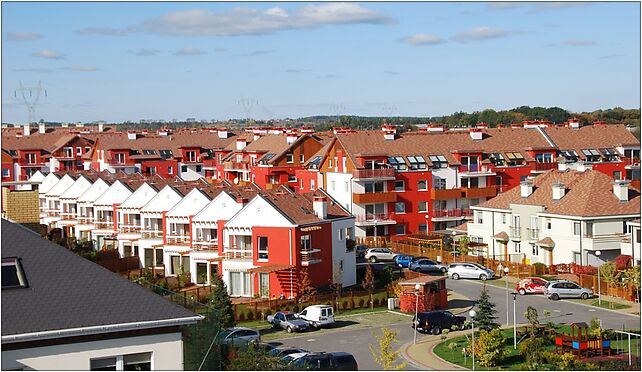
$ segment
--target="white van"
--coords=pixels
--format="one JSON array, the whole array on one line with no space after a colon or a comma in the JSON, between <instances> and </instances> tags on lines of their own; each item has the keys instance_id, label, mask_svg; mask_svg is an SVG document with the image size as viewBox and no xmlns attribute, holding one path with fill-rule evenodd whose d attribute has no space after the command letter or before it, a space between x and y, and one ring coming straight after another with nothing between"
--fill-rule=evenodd
<instances>
[{"instance_id":1,"label":"white van","mask_svg":"<svg viewBox=\"0 0 642 372\"><path fill-rule=\"evenodd\" d=\"M316 327L333 324L335 321L332 307L328 305L314 305L306 307L303 311L298 314L297 313L298 317L308 322L314 327Z\"/></svg>"}]
</instances>

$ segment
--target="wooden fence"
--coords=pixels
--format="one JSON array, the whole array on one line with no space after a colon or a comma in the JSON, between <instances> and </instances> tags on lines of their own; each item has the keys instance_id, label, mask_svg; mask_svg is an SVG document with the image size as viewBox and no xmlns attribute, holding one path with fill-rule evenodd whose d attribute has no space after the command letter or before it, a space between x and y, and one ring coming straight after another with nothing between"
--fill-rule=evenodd
<instances>
[{"instance_id":1,"label":"wooden fence","mask_svg":"<svg viewBox=\"0 0 642 372\"><path fill-rule=\"evenodd\" d=\"M140 260L138 256L129 256L131 257L117 258L113 258L101 260L97 260L97 264L102 266L113 272L118 273L124 273L129 272L133 270L138 270L140 267Z\"/></svg>"}]
</instances>

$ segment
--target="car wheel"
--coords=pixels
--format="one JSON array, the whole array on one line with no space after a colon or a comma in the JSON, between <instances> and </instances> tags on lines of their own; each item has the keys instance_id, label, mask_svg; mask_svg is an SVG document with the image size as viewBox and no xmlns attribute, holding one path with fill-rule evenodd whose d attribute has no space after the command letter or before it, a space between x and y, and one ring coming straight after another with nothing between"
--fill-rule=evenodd
<instances>
[{"instance_id":1,"label":"car wheel","mask_svg":"<svg viewBox=\"0 0 642 372\"><path fill-rule=\"evenodd\" d=\"M484 281L487 280L487 275L485 274L481 274L479 277L479 279Z\"/></svg>"},{"instance_id":2,"label":"car wheel","mask_svg":"<svg viewBox=\"0 0 642 372\"><path fill-rule=\"evenodd\" d=\"M371 256L373 257L370 257L369 261L372 263L376 263L377 262L377 258L375 256Z\"/></svg>"},{"instance_id":3,"label":"car wheel","mask_svg":"<svg viewBox=\"0 0 642 372\"><path fill-rule=\"evenodd\" d=\"M443 273L446 273L447 271L447 269L446 268L442 268L439 270Z\"/></svg>"},{"instance_id":4,"label":"car wheel","mask_svg":"<svg viewBox=\"0 0 642 372\"><path fill-rule=\"evenodd\" d=\"M432 335L436 335L440 334L440 328L438 326L434 326L433 328L432 326L431 333Z\"/></svg>"},{"instance_id":5,"label":"car wheel","mask_svg":"<svg viewBox=\"0 0 642 372\"><path fill-rule=\"evenodd\" d=\"M589 296L588 297L588 293L582 293L580 297L583 300L587 300Z\"/></svg>"},{"instance_id":6,"label":"car wheel","mask_svg":"<svg viewBox=\"0 0 642 372\"><path fill-rule=\"evenodd\" d=\"M559 294L555 293L553 293L550 298L555 301L556 301L560 299Z\"/></svg>"},{"instance_id":7,"label":"car wheel","mask_svg":"<svg viewBox=\"0 0 642 372\"><path fill-rule=\"evenodd\" d=\"M523 289L519 289L519 294L523 296L524 295L526 295L526 293L525 289L521 288Z\"/></svg>"},{"instance_id":8,"label":"car wheel","mask_svg":"<svg viewBox=\"0 0 642 372\"><path fill-rule=\"evenodd\" d=\"M455 273L452 274L452 279L457 280L460 278L459 274Z\"/></svg>"},{"instance_id":9,"label":"car wheel","mask_svg":"<svg viewBox=\"0 0 642 372\"><path fill-rule=\"evenodd\" d=\"M293 327L292 326L288 326L287 328L287 332L290 333L294 332L293 331Z\"/></svg>"}]
</instances>

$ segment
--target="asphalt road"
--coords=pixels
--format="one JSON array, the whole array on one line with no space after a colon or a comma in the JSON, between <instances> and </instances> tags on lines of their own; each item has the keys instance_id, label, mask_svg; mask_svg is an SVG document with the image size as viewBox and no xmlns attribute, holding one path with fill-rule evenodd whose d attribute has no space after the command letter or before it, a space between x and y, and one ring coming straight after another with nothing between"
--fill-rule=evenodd
<instances>
[{"instance_id":1,"label":"asphalt road","mask_svg":"<svg viewBox=\"0 0 642 372\"><path fill-rule=\"evenodd\" d=\"M312 351L343 351L351 353L355 356L360 370L376 370L381 368L374 362L367 344L376 345L376 340L372 335L373 331L379 334L382 327L386 326L398 332L398 347L413 340L413 330L410 325L412 319L408 318L408 324L386 325L365 329L319 334L310 333L302 336L280 340L283 344L298 347ZM640 329L640 317L586 306L567 301L551 301L540 295L518 296L516 305L517 323L527 323L523 315L529 305L535 307L540 315L540 321L544 321L543 316L543 311L548 309L551 313L551 321L558 323L569 323L581 321L587 322L596 317L602 320L603 327L619 329L623 327L633 329ZM447 288L472 299L478 298L482 285L481 281L447 279ZM487 287L493 301L496 305L498 321L502 325L506 324L506 289L488 285ZM512 294L509 299L509 324L513 323L512 314L513 308ZM409 364L406 370L416 370L421 369ZM430 337L420 334L419 338Z\"/></svg>"}]
</instances>

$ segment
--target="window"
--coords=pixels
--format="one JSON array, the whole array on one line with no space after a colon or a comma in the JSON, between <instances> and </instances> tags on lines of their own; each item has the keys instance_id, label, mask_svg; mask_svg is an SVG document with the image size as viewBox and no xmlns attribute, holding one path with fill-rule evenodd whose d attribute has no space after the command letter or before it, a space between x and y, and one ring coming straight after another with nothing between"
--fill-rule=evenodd
<instances>
[{"instance_id":1,"label":"window","mask_svg":"<svg viewBox=\"0 0 642 372\"><path fill-rule=\"evenodd\" d=\"M502 224L506 224L507 222L506 223L507 217L507 213L501 213L501 222Z\"/></svg>"},{"instance_id":2,"label":"window","mask_svg":"<svg viewBox=\"0 0 642 372\"><path fill-rule=\"evenodd\" d=\"M535 158L537 163L552 163L552 154L548 153L541 154L540 152L540 154L536 154Z\"/></svg>"},{"instance_id":3,"label":"window","mask_svg":"<svg viewBox=\"0 0 642 372\"><path fill-rule=\"evenodd\" d=\"M300 163L304 163L305 159L305 158L304 154L300 154L299 157L299 159Z\"/></svg>"},{"instance_id":4,"label":"window","mask_svg":"<svg viewBox=\"0 0 642 372\"><path fill-rule=\"evenodd\" d=\"M522 165L524 160L523 155L522 157L521 153L515 152L508 152L507 151L506 156L508 160L508 165L511 166Z\"/></svg>"},{"instance_id":5,"label":"window","mask_svg":"<svg viewBox=\"0 0 642 372\"><path fill-rule=\"evenodd\" d=\"M407 166L405 161L403 157L399 156L395 156L397 157L388 157L388 164L390 164L395 170L399 171L403 171L407 169Z\"/></svg>"},{"instance_id":6,"label":"window","mask_svg":"<svg viewBox=\"0 0 642 372\"><path fill-rule=\"evenodd\" d=\"M188 167L186 165L182 165L181 168L181 172L184 173L188 171Z\"/></svg>"},{"instance_id":7,"label":"window","mask_svg":"<svg viewBox=\"0 0 642 372\"><path fill-rule=\"evenodd\" d=\"M600 158L600 154L597 150L593 149L583 149L582 152L585 156L587 161L590 162L598 162Z\"/></svg>"},{"instance_id":8,"label":"window","mask_svg":"<svg viewBox=\"0 0 642 372\"><path fill-rule=\"evenodd\" d=\"M196 162L197 158L197 154L196 151L187 151L186 154L187 161L192 162Z\"/></svg>"},{"instance_id":9,"label":"window","mask_svg":"<svg viewBox=\"0 0 642 372\"><path fill-rule=\"evenodd\" d=\"M408 161L410 165L410 169L413 170L423 170L427 168L425 160L422 156L407 156Z\"/></svg>"},{"instance_id":10,"label":"window","mask_svg":"<svg viewBox=\"0 0 642 372\"><path fill-rule=\"evenodd\" d=\"M133 370L151 370L151 352L144 352L146 353L141 353L122 355L115 356L104 358L90 359L90 370L94 370L98 371L105 370L126 370L124 371Z\"/></svg>"},{"instance_id":11,"label":"window","mask_svg":"<svg viewBox=\"0 0 642 372\"><path fill-rule=\"evenodd\" d=\"M600 148L599 150L604 157L605 157L606 161L618 161L618 155L614 148Z\"/></svg>"},{"instance_id":12,"label":"window","mask_svg":"<svg viewBox=\"0 0 642 372\"><path fill-rule=\"evenodd\" d=\"M446 183L446 179L437 177L434 177L433 180L433 188L436 189L441 190L445 190L447 186Z\"/></svg>"},{"instance_id":13,"label":"window","mask_svg":"<svg viewBox=\"0 0 642 372\"><path fill-rule=\"evenodd\" d=\"M263 297L269 297L269 273L259 273L259 288L260 296Z\"/></svg>"},{"instance_id":14,"label":"window","mask_svg":"<svg viewBox=\"0 0 642 372\"><path fill-rule=\"evenodd\" d=\"M74 157L73 156L73 147L64 147L63 150L63 157L68 158Z\"/></svg>"},{"instance_id":15,"label":"window","mask_svg":"<svg viewBox=\"0 0 642 372\"><path fill-rule=\"evenodd\" d=\"M145 171L147 175L152 176L156 174L156 167L146 167L146 171Z\"/></svg>"},{"instance_id":16,"label":"window","mask_svg":"<svg viewBox=\"0 0 642 372\"><path fill-rule=\"evenodd\" d=\"M349 239L353 239L353 227L350 227L346 228L346 238Z\"/></svg>"},{"instance_id":17,"label":"window","mask_svg":"<svg viewBox=\"0 0 642 372\"><path fill-rule=\"evenodd\" d=\"M288 182L296 182L297 180L295 175L288 174Z\"/></svg>"},{"instance_id":18,"label":"window","mask_svg":"<svg viewBox=\"0 0 642 372\"><path fill-rule=\"evenodd\" d=\"M405 213L405 202L396 202L395 205L395 211L398 215L399 214Z\"/></svg>"},{"instance_id":19,"label":"window","mask_svg":"<svg viewBox=\"0 0 642 372\"><path fill-rule=\"evenodd\" d=\"M201 172L202 168L202 166L200 165L196 165L196 172Z\"/></svg>"},{"instance_id":20,"label":"window","mask_svg":"<svg viewBox=\"0 0 642 372\"><path fill-rule=\"evenodd\" d=\"M622 179L622 172L620 171L614 171L613 173L613 177L615 180L619 180Z\"/></svg>"},{"instance_id":21,"label":"window","mask_svg":"<svg viewBox=\"0 0 642 372\"><path fill-rule=\"evenodd\" d=\"M552 220L549 218L547 218L546 221L546 225L548 230L552 229Z\"/></svg>"},{"instance_id":22,"label":"window","mask_svg":"<svg viewBox=\"0 0 642 372\"><path fill-rule=\"evenodd\" d=\"M519 242L514 242L514 252L517 253L521 253L521 243Z\"/></svg>"},{"instance_id":23,"label":"window","mask_svg":"<svg viewBox=\"0 0 642 372\"><path fill-rule=\"evenodd\" d=\"M77 156L81 156L83 154L83 150L82 147L77 147L76 150L76 154Z\"/></svg>"},{"instance_id":24,"label":"window","mask_svg":"<svg viewBox=\"0 0 642 372\"><path fill-rule=\"evenodd\" d=\"M268 237L259 236L258 239L258 256L259 260L268 260Z\"/></svg>"},{"instance_id":25,"label":"window","mask_svg":"<svg viewBox=\"0 0 642 372\"><path fill-rule=\"evenodd\" d=\"M315 190L315 180L311 180L310 183L310 190Z\"/></svg>"},{"instance_id":26,"label":"window","mask_svg":"<svg viewBox=\"0 0 642 372\"><path fill-rule=\"evenodd\" d=\"M197 284L206 284L207 280L207 263L203 263L200 262L196 263L196 280Z\"/></svg>"},{"instance_id":27,"label":"window","mask_svg":"<svg viewBox=\"0 0 642 372\"><path fill-rule=\"evenodd\" d=\"M577 264L581 264L581 256L579 252L573 252L573 262Z\"/></svg>"},{"instance_id":28,"label":"window","mask_svg":"<svg viewBox=\"0 0 642 372\"><path fill-rule=\"evenodd\" d=\"M536 244L532 244L532 255L535 256L539 256L539 246Z\"/></svg>"},{"instance_id":29,"label":"window","mask_svg":"<svg viewBox=\"0 0 642 372\"><path fill-rule=\"evenodd\" d=\"M328 165L331 169L333 166L333 161L334 160L330 159L328 161Z\"/></svg>"},{"instance_id":30,"label":"window","mask_svg":"<svg viewBox=\"0 0 642 372\"><path fill-rule=\"evenodd\" d=\"M491 153L489 156L489 160L496 166L503 166L505 165L505 161L504 156L500 153Z\"/></svg>"},{"instance_id":31,"label":"window","mask_svg":"<svg viewBox=\"0 0 642 372\"><path fill-rule=\"evenodd\" d=\"M479 224L483 224L483 212L479 211L475 211L476 221Z\"/></svg>"},{"instance_id":32,"label":"window","mask_svg":"<svg viewBox=\"0 0 642 372\"><path fill-rule=\"evenodd\" d=\"M425 232L423 233L427 232L427 224L419 224L418 227L419 232Z\"/></svg>"},{"instance_id":33,"label":"window","mask_svg":"<svg viewBox=\"0 0 642 372\"><path fill-rule=\"evenodd\" d=\"M560 154L567 160L573 162L577 161L578 160L578 156L576 151L572 150L560 150Z\"/></svg>"},{"instance_id":34,"label":"window","mask_svg":"<svg viewBox=\"0 0 642 372\"><path fill-rule=\"evenodd\" d=\"M402 179L401 181L395 181L395 191L400 192L404 191L405 189L405 183Z\"/></svg>"},{"instance_id":35,"label":"window","mask_svg":"<svg viewBox=\"0 0 642 372\"><path fill-rule=\"evenodd\" d=\"M27 283L22 267L18 258L8 258L6 259L2 259L2 273L1 277L2 283L2 289L11 288L18 288L27 287Z\"/></svg>"},{"instance_id":36,"label":"window","mask_svg":"<svg viewBox=\"0 0 642 372\"><path fill-rule=\"evenodd\" d=\"M580 222L574 222L573 226L574 230L574 235L580 235L581 226Z\"/></svg>"},{"instance_id":37,"label":"window","mask_svg":"<svg viewBox=\"0 0 642 372\"><path fill-rule=\"evenodd\" d=\"M160 157L164 160L167 159L171 158L173 155L172 151L170 150L164 149L166 150L159 150Z\"/></svg>"},{"instance_id":38,"label":"window","mask_svg":"<svg viewBox=\"0 0 642 372\"><path fill-rule=\"evenodd\" d=\"M293 154L286 154L286 163L292 163L294 162L293 158L294 160Z\"/></svg>"},{"instance_id":39,"label":"window","mask_svg":"<svg viewBox=\"0 0 642 372\"><path fill-rule=\"evenodd\" d=\"M417 184L418 190L421 191L426 191L427 189L427 181L425 180L419 180Z\"/></svg>"},{"instance_id":40,"label":"window","mask_svg":"<svg viewBox=\"0 0 642 372\"><path fill-rule=\"evenodd\" d=\"M172 166L168 166L167 169L167 173L171 175L172 173L173 175L173 168Z\"/></svg>"},{"instance_id":41,"label":"window","mask_svg":"<svg viewBox=\"0 0 642 372\"><path fill-rule=\"evenodd\" d=\"M589 237L593 236L593 222L586 222L586 227L585 236ZM627 231L623 231L624 234Z\"/></svg>"},{"instance_id":42,"label":"window","mask_svg":"<svg viewBox=\"0 0 642 372\"><path fill-rule=\"evenodd\" d=\"M365 183L364 188L365 186L365 192L368 193L383 192L384 190L384 183L382 182L368 182L370 183Z\"/></svg>"},{"instance_id":43,"label":"window","mask_svg":"<svg viewBox=\"0 0 642 372\"><path fill-rule=\"evenodd\" d=\"M343 239L344 241L344 231L341 227L339 230L338 228L338 240L342 241Z\"/></svg>"},{"instance_id":44,"label":"window","mask_svg":"<svg viewBox=\"0 0 642 372\"><path fill-rule=\"evenodd\" d=\"M433 165L433 168L446 168L448 165L447 161L445 157L441 155L429 155L429 158Z\"/></svg>"},{"instance_id":45,"label":"window","mask_svg":"<svg viewBox=\"0 0 642 372\"><path fill-rule=\"evenodd\" d=\"M423 212L427 212L427 202L425 201L420 201L418 204L418 212L423 213Z\"/></svg>"},{"instance_id":46,"label":"window","mask_svg":"<svg viewBox=\"0 0 642 372\"><path fill-rule=\"evenodd\" d=\"M406 233L406 228L405 224L397 224L396 226L395 224L396 235L405 235Z\"/></svg>"},{"instance_id":47,"label":"window","mask_svg":"<svg viewBox=\"0 0 642 372\"><path fill-rule=\"evenodd\" d=\"M304 251L309 251L312 249L311 246L311 239L310 235L304 235L302 236L301 237L301 250Z\"/></svg>"},{"instance_id":48,"label":"window","mask_svg":"<svg viewBox=\"0 0 642 372\"><path fill-rule=\"evenodd\" d=\"M8 168L3 168L2 171L2 177L9 177L10 175L10 169Z\"/></svg>"},{"instance_id":49,"label":"window","mask_svg":"<svg viewBox=\"0 0 642 372\"><path fill-rule=\"evenodd\" d=\"M37 155L34 153L27 153L26 156L27 162L30 164L35 164L37 161Z\"/></svg>"},{"instance_id":50,"label":"window","mask_svg":"<svg viewBox=\"0 0 642 372\"><path fill-rule=\"evenodd\" d=\"M86 146L84 149L86 154L88 152L92 149L89 147L89 146Z\"/></svg>"}]
</instances>

